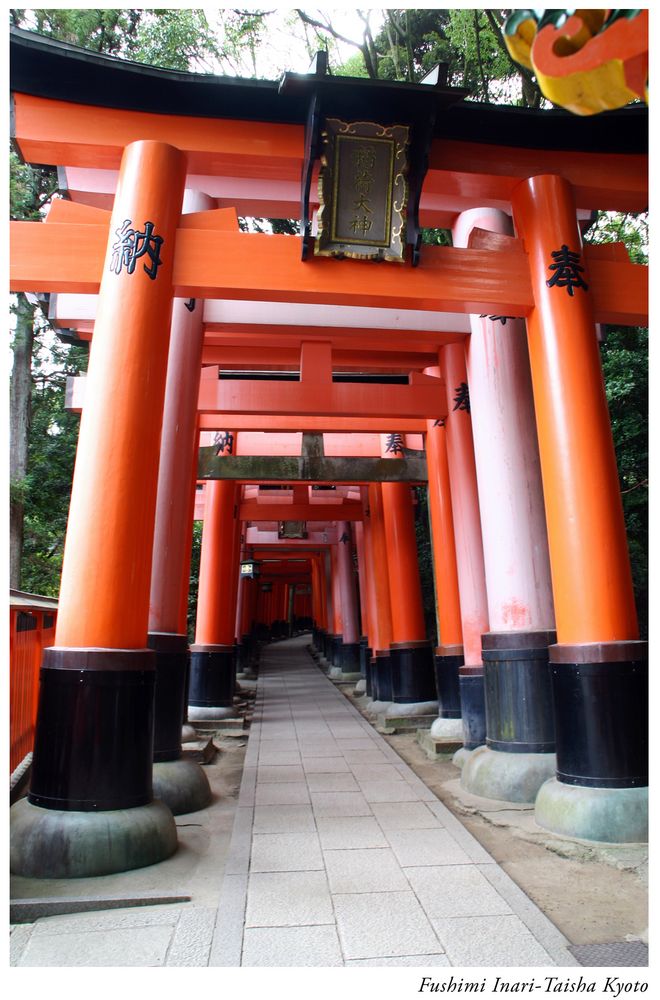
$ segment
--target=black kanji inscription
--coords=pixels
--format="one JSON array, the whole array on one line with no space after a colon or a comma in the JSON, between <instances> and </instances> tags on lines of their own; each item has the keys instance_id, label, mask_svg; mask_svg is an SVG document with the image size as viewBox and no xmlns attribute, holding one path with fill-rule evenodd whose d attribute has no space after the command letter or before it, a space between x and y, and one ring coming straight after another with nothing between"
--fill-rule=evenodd
<instances>
[{"instance_id":1,"label":"black kanji inscription","mask_svg":"<svg viewBox=\"0 0 660 1000\"><path fill-rule=\"evenodd\" d=\"M227 453L228 454L233 454L234 440L234 435L230 432L227 431L217 432L214 438L214 447L216 456Z\"/></svg>"},{"instance_id":2,"label":"black kanji inscription","mask_svg":"<svg viewBox=\"0 0 660 1000\"><path fill-rule=\"evenodd\" d=\"M549 265L548 269L555 272L546 282L546 286L565 288L570 296L574 295L574 288L582 288L586 291L588 287L581 275L584 270L580 263L580 254L569 249L564 243L558 251L553 251L551 255L555 263Z\"/></svg>"},{"instance_id":3,"label":"black kanji inscription","mask_svg":"<svg viewBox=\"0 0 660 1000\"><path fill-rule=\"evenodd\" d=\"M515 317L510 316L492 315L484 314L480 314L480 318L487 318L493 322L500 321L502 325L505 325L508 319L514 319Z\"/></svg>"},{"instance_id":4,"label":"black kanji inscription","mask_svg":"<svg viewBox=\"0 0 660 1000\"><path fill-rule=\"evenodd\" d=\"M387 442L385 452L395 454L403 454L404 450L403 436L399 433L391 433L387 435Z\"/></svg>"},{"instance_id":5,"label":"black kanji inscription","mask_svg":"<svg viewBox=\"0 0 660 1000\"><path fill-rule=\"evenodd\" d=\"M164 242L163 238L154 234L154 223L146 221L144 231L133 229L131 219L126 219L120 228L116 230L116 240L112 248L112 256L110 266L110 270L117 274L121 273L122 267L126 267L127 274L134 273L137 260L145 255L150 262L148 266L145 262L143 266L145 272L151 280L155 280L158 268L162 263L160 256L160 249Z\"/></svg>"},{"instance_id":6,"label":"black kanji inscription","mask_svg":"<svg viewBox=\"0 0 660 1000\"><path fill-rule=\"evenodd\" d=\"M461 382L455 390L454 403L453 411L463 410L470 414L470 399L468 386L465 382Z\"/></svg>"}]
</instances>

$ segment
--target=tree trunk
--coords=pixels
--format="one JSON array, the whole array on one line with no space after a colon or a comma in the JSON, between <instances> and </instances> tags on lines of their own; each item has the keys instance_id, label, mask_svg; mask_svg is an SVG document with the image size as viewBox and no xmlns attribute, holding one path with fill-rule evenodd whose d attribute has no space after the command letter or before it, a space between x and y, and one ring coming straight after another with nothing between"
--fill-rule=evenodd
<instances>
[{"instance_id":1,"label":"tree trunk","mask_svg":"<svg viewBox=\"0 0 660 1000\"><path fill-rule=\"evenodd\" d=\"M10 511L10 588L20 589L21 579L21 562L23 538L24 494L24 483L27 470L28 443L31 415L31 364L34 334L34 309L22 293L17 298L15 338L13 348L13 365L10 390L10 478L11 488Z\"/></svg>"}]
</instances>

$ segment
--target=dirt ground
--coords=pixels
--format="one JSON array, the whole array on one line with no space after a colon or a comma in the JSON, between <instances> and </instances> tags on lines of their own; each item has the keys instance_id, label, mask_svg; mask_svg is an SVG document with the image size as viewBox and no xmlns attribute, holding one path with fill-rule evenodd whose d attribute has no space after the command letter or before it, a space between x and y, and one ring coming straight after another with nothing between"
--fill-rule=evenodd
<instances>
[{"instance_id":1,"label":"dirt ground","mask_svg":"<svg viewBox=\"0 0 660 1000\"><path fill-rule=\"evenodd\" d=\"M460 786L460 770L451 762L451 757L430 761L411 733L383 736L398 754L457 817L518 885L575 945L648 939L648 852L645 845L594 845L558 837L539 828L534 821L532 808L483 799L466 793ZM345 689L345 693L358 708L360 704Z\"/></svg>"}]
</instances>

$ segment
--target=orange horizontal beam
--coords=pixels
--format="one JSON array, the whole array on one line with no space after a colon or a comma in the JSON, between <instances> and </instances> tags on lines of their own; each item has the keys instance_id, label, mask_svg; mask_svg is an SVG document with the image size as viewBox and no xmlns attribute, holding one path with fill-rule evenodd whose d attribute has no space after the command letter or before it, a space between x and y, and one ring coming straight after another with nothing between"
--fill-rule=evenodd
<instances>
[{"instance_id":1,"label":"orange horizontal beam","mask_svg":"<svg viewBox=\"0 0 660 1000\"><path fill-rule=\"evenodd\" d=\"M301 264L299 243L286 236L222 233L179 230L173 280L176 294L183 296L240 298L247 296L261 301L303 302L460 312L502 311L508 314L526 315L533 304L526 255L518 250L497 253L442 247L425 247L421 266L415 269L394 264L374 267L359 261L318 258Z\"/></svg>"},{"instance_id":2,"label":"orange horizontal beam","mask_svg":"<svg viewBox=\"0 0 660 1000\"><path fill-rule=\"evenodd\" d=\"M155 139L175 145L187 154L189 173L299 180L303 156L304 126L106 109L14 93L15 138L24 158L32 163L111 169L118 169L124 146L138 139ZM436 215L448 214L450 198L457 198L457 210L498 202L509 202L512 189L520 178L555 172L574 184L578 207L642 212L648 204L646 156L636 154L575 152L564 150L528 149L443 139L433 141L423 194L443 194L443 206Z\"/></svg>"},{"instance_id":3,"label":"orange horizontal beam","mask_svg":"<svg viewBox=\"0 0 660 1000\"><path fill-rule=\"evenodd\" d=\"M416 269L390 264L369 267L365 262L343 261L321 258L301 263L299 242L287 236L178 229L174 271L174 295L186 298L251 298L264 301L321 303L461 312L493 312L521 315L528 313L533 303L525 253L518 250L497 253L444 247L426 247L422 264ZM99 225L17 222L11 223L10 290L97 293L108 239L107 227Z\"/></svg>"},{"instance_id":4,"label":"orange horizontal beam","mask_svg":"<svg viewBox=\"0 0 660 1000\"><path fill-rule=\"evenodd\" d=\"M334 359L338 350L352 351L357 350L387 352L400 351L404 346L406 351L422 353L463 339L470 334L464 331L426 330L384 328L332 327L306 327L286 324L276 325L244 323L221 324L212 322L205 324L205 346L278 347L299 349L301 342L316 339L332 342Z\"/></svg>"},{"instance_id":5,"label":"orange horizontal beam","mask_svg":"<svg viewBox=\"0 0 660 1000\"><path fill-rule=\"evenodd\" d=\"M239 431L295 432L299 431L349 433L355 432L372 433L388 433L392 431L392 418L347 417L327 416L322 417L281 415L267 416L255 414L231 414L231 430ZM200 414L198 419L200 431L213 431L226 429L230 421L220 412ZM426 433L426 420L418 418L404 418L398 417L396 421L396 431L403 433Z\"/></svg>"},{"instance_id":6,"label":"orange horizontal beam","mask_svg":"<svg viewBox=\"0 0 660 1000\"><path fill-rule=\"evenodd\" d=\"M218 365L224 369L266 369L290 371L298 370L300 359L300 348L284 348L273 345L267 349L262 347L216 346L204 346L202 356L202 363ZM407 372L414 369L422 369L437 364L437 351L429 345L425 345L425 353L385 352L358 350L334 350L332 355L333 371L352 371L361 372L368 371Z\"/></svg>"},{"instance_id":7,"label":"orange horizontal beam","mask_svg":"<svg viewBox=\"0 0 660 1000\"><path fill-rule=\"evenodd\" d=\"M303 382L283 382L252 380L209 380L200 383L198 408L200 412L218 411L225 415L236 413L268 415L272 414L321 416L334 415L388 418L393 426L400 417L435 418L447 416L447 404L444 383L439 379L414 385L398 385Z\"/></svg>"},{"instance_id":8,"label":"orange horizontal beam","mask_svg":"<svg viewBox=\"0 0 660 1000\"><path fill-rule=\"evenodd\" d=\"M142 112L117 109L107 109L14 93L14 135L24 159L33 163L118 170L125 145L138 140L157 140L176 146L186 154L188 173L300 180L305 128L295 125L274 125L270 123Z\"/></svg>"},{"instance_id":9,"label":"orange horizontal beam","mask_svg":"<svg viewBox=\"0 0 660 1000\"><path fill-rule=\"evenodd\" d=\"M394 265L370 266L364 262L317 259L301 264L299 242L287 236L179 229L177 234L174 268L174 294L186 298L251 298L256 300L322 303L456 312L527 316L533 305L526 253L519 249L495 251L426 246L421 266L415 269ZM10 291L97 293L107 244L107 227L100 225L11 222ZM646 326L648 274L645 266L602 260L588 248L586 252L596 321Z\"/></svg>"},{"instance_id":10,"label":"orange horizontal beam","mask_svg":"<svg viewBox=\"0 0 660 1000\"><path fill-rule=\"evenodd\" d=\"M577 205L582 208L596 208L628 212L644 211L648 206L648 157L642 154L616 153L599 153L486 145L479 143L443 139L433 141L429 158L429 170L424 186L424 193L438 193L449 199L453 196L471 202L481 198L509 203L513 189L521 179L544 174L558 174L573 184Z\"/></svg>"},{"instance_id":11,"label":"orange horizontal beam","mask_svg":"<svg viewBox=\"0 0 660 1000\"><path fill-rule=\"evenodd\" d=\"M286 520L309 521L337 521L341 520L358 521L363 519L363 508L360 502L351 502L339 505L309 504L289 504L285 505L267 504L261 504L255 501L244 501L239 507L239 516L242 521L281 521Z\"/></svg>"}]
</instances>

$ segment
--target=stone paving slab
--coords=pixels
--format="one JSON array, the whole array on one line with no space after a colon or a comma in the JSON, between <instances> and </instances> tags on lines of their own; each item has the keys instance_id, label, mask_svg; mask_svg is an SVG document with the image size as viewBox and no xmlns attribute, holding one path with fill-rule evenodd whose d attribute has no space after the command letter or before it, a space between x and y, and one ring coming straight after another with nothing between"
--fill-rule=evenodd
<instances>
[{"instance_id":1,"label":"stone paving slab","mask_svg":"<svg viewBox=\"0 0 660 1000\"><path fill-rule=\"evenodd\" d=\"M79 936L72 934L33 934L17 965L21 967L75 967L88 966L105 967L164 966L167 952L172 935L171 925L159 924L141 928L139 935L131 928L115 928L85 933L83 948Z\"/></svg>"},{"instance_id":2,"label":"stone paving slab","mask_svg":"<svg viewBox=\"0 0 660 1000\"><path fill-rule=\"evenodd\" d=\"M468 831L314 664L301 638L264 648L250 743L252 772L246 776L247 797L254 803L254 825L251 831L242 824L241 841L249 841L250 861L242 884L229 874L225 912L220 906L210 958L211 965L276 966L465 966L576 966L565 938L512 881ZM243 860L247 851L237 843L237 852Z\"/></svg>"}]
</instances>

